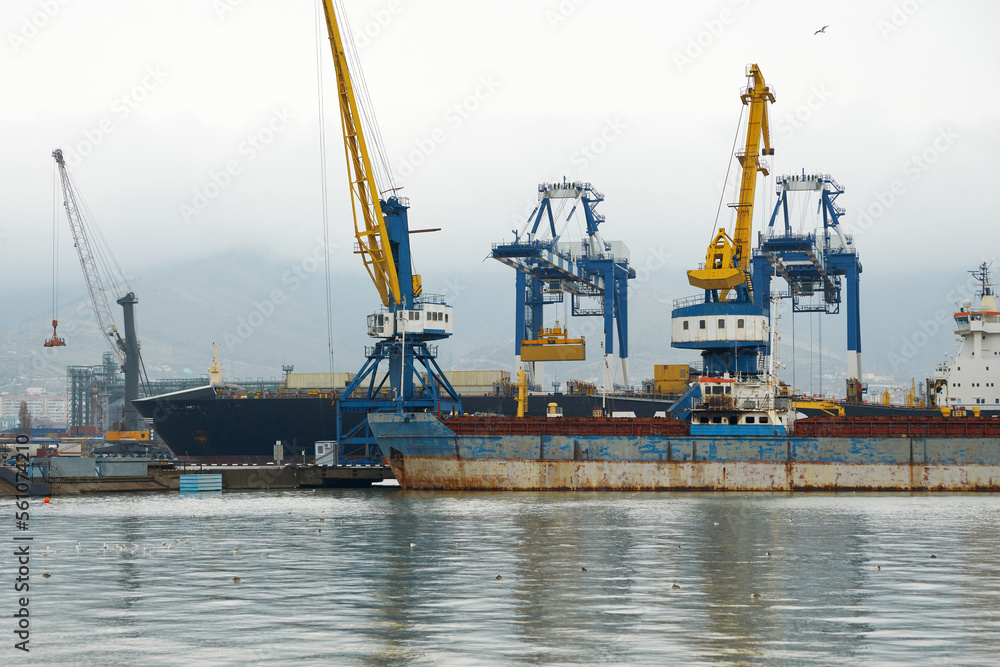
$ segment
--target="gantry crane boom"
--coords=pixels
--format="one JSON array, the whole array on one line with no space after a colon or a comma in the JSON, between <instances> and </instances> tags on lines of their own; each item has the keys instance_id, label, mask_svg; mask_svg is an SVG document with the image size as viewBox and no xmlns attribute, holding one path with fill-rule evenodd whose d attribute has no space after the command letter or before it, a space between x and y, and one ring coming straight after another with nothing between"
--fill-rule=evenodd
<instances>
[{"instance_id":1,"label":"gantry crane boom","mask_svg":"<svg viewBox=\"0 0 1000 667\"><path fill-rule=\"evenodd\" d=\"M748 85L741 93L742 103L750 107L747 124L745 151L736 154L742 169L739 201L734 206L737 210L737 221L733 237L729 237L724 228L720 228L707 249L705 268L688 271L689 283L693 286L708 290L729 290L744 284L750 289L750 283L746 280L751 254L751 231L757 175L758 170L766 176L769 172L769 166L760 156L775 154L770 144L767 104L775 101L773 90L765 83L763 75L756 64L752 64L747 69ZM759 147L763 141L763 150Z\"/></svg>"},{"instance_id":2,"label":"gantry crane boom","mask_svg":"<svg viewBox=\"0 0 1000 667\"><path fill-rule=\"evenodd\" d=\"M52 154L57 164L64 197L64 204L75 245L98 325L111 349L121 364L125 364L125 349L124 342L116 327L111 311L96 259L69 176L61 149L55 149Z\"/></svg>"},{"instance_id":3,"label":"gantry crane boom","mask_svg":"<svg viewBox=\"0 0 1000 667\"><path fill-rule=\"evenodd\" d=\"M345 53L333 6L333 0L324 0L323 5L333 56L338 88L338 95L346 158L350 183L356 236L365 267L378 291L384 306L399 305L402 301L401 289L388 232L380 201L380 192L375 180Z\"/></svg>"}]
</instances>

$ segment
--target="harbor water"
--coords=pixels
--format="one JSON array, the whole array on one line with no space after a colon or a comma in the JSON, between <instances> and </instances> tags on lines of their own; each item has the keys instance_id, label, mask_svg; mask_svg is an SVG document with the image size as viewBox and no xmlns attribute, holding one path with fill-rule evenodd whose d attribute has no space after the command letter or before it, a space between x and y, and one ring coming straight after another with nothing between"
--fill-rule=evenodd
<instances>
[{"instance_id":1,"label":"harbor water","mask_svg":"<svg viewBox=\"0 0 1000 667\"><path fill-rule=\"evenodd\" d=\"M1000 653L1000 497L994 495L912 494L411 492L384 486L374 489L59 497L31 506L30 654L15 650L11 556L5 562L3 664L162 665L334 664L357 665L603 664L764 665L986 665Z\"/></svg>"}]
</instances>

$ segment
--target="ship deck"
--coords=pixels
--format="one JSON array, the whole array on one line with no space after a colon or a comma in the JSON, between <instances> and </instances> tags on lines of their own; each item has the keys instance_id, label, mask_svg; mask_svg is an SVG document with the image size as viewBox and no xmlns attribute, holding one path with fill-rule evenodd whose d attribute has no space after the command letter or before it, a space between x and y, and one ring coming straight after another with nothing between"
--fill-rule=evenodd
<instances>
[{"instance_id":1,"label":"ship deck","mask_svg":"<svg viewBox=\"0 0 1000 667\"><path fill-rule=\"evenodd\" d=\"M555 418L484 416L453 416L441 420L455 435L490 436L519 435L558 436L652 436L683 437L691 434L688 422L667 418ZM910 438L1000 438L1000 417L947 417L935 416L879 417L864 416L854 417L812 417L795 421L793 437Z\"/></svg>"}]
</instances>

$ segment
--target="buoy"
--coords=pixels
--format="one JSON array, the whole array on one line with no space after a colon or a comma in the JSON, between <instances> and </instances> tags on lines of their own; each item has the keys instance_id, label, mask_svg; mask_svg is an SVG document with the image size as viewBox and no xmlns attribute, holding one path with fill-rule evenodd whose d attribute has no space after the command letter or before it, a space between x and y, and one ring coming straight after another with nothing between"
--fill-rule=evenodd
<instances>
[{"instance_id":1,"label":"buoy","mask_svg":"<svg viewBox=\"0 0 1000 667\"><path fill-rule=\"evenodd\" d=\"M50 503L50 498L46 497L47 498L44 498L43 502L47 504L48 503Z\"/></svg>"}]
</instances>

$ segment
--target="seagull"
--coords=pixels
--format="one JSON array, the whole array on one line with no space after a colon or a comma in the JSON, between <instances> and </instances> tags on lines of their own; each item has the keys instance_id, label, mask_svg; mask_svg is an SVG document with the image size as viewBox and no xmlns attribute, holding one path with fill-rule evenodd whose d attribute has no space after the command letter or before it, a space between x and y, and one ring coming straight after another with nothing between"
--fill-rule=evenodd
<instances>
[{"instance_id":1,"label":"seagull","mask_svg":"<svg viewBox=\"0 0 1000 667\"><path fill-rule=\"evenodd\" d=\"M828 26L830 25L825 25L820 29L814 32L814 36L817 34L824 33L825 35L826 28L830 27Z\"/></svg>"}]
</instances>

